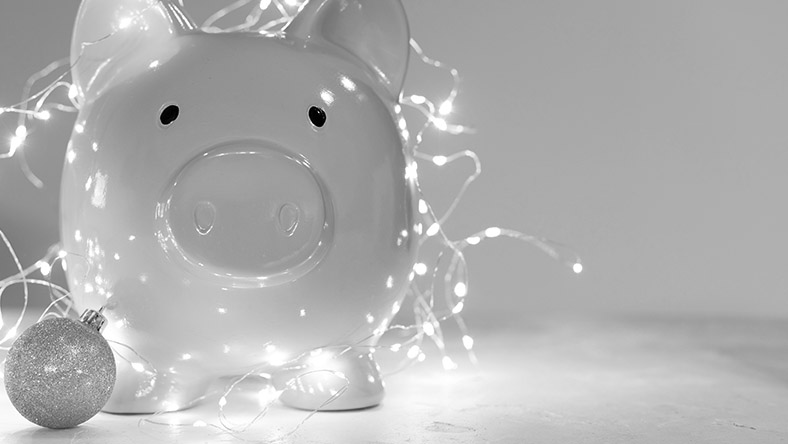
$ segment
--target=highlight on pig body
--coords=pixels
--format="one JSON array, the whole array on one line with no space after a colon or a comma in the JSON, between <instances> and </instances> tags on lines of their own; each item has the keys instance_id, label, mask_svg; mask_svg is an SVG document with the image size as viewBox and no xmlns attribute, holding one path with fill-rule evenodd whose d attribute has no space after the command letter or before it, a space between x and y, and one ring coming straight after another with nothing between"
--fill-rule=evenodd
<instances>
[{"instance_id":1,"label":"highlight on pig body","mask_svg":"<svg viewBox=\"0 0 788 444\"><path fill-rule=\"evenodd\" d=\"M61 236L68 255L68 279L77 308L105 306L108 323L103 335L131 352L133 359L119 353L117 382L105 412L140 413L182 409L201 396L216 378L241 375L260 367L269 372L285 403L298 408L330 410L353 409L379 404L385 390L370 350L397 312L410 281L418 245L415 216L415 178L407 172L414 159L404 150L397 105L409 54L408 24L400 0L310 0L283 32L272 35L248 32L212 34L201 31L175 2L168 0L83 0L78 16L72 44L73 75L80 109L66 155L61 194Z\"/></svg>"}]
</instances>

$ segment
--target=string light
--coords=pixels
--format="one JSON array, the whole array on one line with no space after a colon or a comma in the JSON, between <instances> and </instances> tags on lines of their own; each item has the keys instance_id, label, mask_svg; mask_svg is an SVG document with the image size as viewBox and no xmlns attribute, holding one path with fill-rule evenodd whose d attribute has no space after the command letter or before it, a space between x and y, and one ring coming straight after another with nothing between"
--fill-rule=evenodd
<instances>
[{"instance_id":1,"label":"string light","mask_svg":"<svg viewBox=\"0 0 788 444\"><path fill-rule=\"evenodd\" d=\"M447 100L443 102L439 108L439 114L444 116L449 114L452 112L453 108L453 104L451 100Z\"/></svg>"},{"instance_id":2,"label":"string light","mask_svg":"<svg viewBox=\"0 0 788 444\"><path fill-rule=\"evenodd\" d=\"M564 246L549 240L498 227L490 227L456 241L449 239L442 229L462 199L468 187L481 173L481 164L475 152L467 150L449 154L428 154L421 149L426 134L431 129L451 135L474 133L472 129L451 121L459 91L460 77L456 69L427 56L414 39L410 43L413 54L425 65L450 74L452 87L448 95L440 100L433 100L423 94L403 94L396 110L399 115L403 106L416 111L424 120L414 133L410 132L411 121L402 118L397 123L405 141L408 158L415 159L406 166L405 178L416 181L418 196L418 212L422 219L414 224L414 231L418 237L419 257L413 268L404 305L396 304L392 313L413 316L413 321L405 324L393 323L383 332L379 345L369 348L374 352L404 353L404 362L390 374L427 359L423 340L428 340L437 348L443 369L454 370L459 366L446 350L443 325L451 320L459 329L461 341L471 363L475 364L474 343L462 315L469 289L468 272L464 251L488 239L506 237L531 244L578 273L584 269L576 254ZM0 114L15 113L19 118L16 130L8 139L8 151L0 154L0 159L16 158L30 183L38 187L44 186L26 164L23 148L28 136L28 124L49 122L53 116L52 111L75 112L80 108L78 86L65 80L72 68L67 58L52 63L29 78L25 88L22 101L10 107L0 107ZM16 263L17 273L0 281L0 298L9 286L21 284L25 290L22 311L0 340L0 349L8 350L8 344L15 339L28 305L29 285L41 285L49 290L51 302L40 318L72 315L72 298L67 290L51 282L53 263L60 262L65 270L68 253L54 245L43 258L28 268L23 268L7 237L0 230L0 238ZM212 14L201 26L204 31L212 33L246 31L268 34L277 32L289 23L301 2L297 0L238 0ZM312 350L297 356L288 356L269 344L266 348L269 358L267 363L237 379L218 399L220 425L199 420L178 426L211 427L236 434L246 430L266 413L282 392L271 385L260 392L260 404L263 408L251 421L240 426L233 424L226 418L225 410L239 384L250 377L259 377L270 380L270 372L296 364L307 356L313 364L333 359L335 351ZM427 161L440 168L464 159L472 161L475 168L467 177L443 214L436 216L418 181L418 162ZM110 340L116 354L130 365L133 370L146 376L150 384L143 384L137 394L142 396L153 389L159 371L127 345ZM218 393L210 393L190 401L187 405L163 404L165 408L140 422L173 426L171 422L159 422L156 418L170 411L199 402ZM216 24L232 13L246 7L251 9L241 24L221 27ZM121 17L114 32L98 40L104 40L131 26L138 16ZM345 383L343 388L334 391L324 406L343 395L350 383L342 373L330 372ZM34 94L30 93L38 82L49 77L55 78ZM65 88L67 101L61 102L53 99L55 91ZM342 78L343 87L351 91L357 88L351 79ZM292 434L319 409L314 409L288 435ZM73 129L78 133L84 132L84 122L77 122ZM292 387L304 374L298 374L285 384ZM73 151L67 149L66 160L72 163L75 158ZM40 272L45 280L30 278L34 272ZM193 356L185 352L180 358L188 361ZM334 97L326 94L322 99L329 103ZM0 329L6 328L0 312ZM93 284L83 283L87 292ZM150 68L158 67L158 61L153 61ZM411 308L400 313L403 305ZM352 347L365 346L364 341ZM438 304L441 293L444 301Z\"/></svg>"}]
</instances>

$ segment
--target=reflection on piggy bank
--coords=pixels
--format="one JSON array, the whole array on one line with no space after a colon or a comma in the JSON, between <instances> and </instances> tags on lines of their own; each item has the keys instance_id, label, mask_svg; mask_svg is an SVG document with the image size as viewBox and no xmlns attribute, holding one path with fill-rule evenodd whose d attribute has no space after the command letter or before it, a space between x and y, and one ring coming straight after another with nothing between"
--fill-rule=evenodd
<instances>
[{"instance_id":1,"label":"reflection on piggy bank","mask_svg":"<svg viewBox=\"0 0 788 444\"><path fill-rule=\"evenodd\" d=\"M204 394L208 385L218 377L241 375L260 367L268 370L287 404L300 408L349 409L376 405L383 397L383 386L370 350L397 311L408 286L418 244L414 230L414 179L405 173L412 160L404 149L397 104L407 65L409 42L407 22L400 0L311 0L281 34L202 32L174 2L151 0L83 0L75 28L71 54L80 110L66 156L61 198L61 227L68 268L68 278L78 309L105 306L108 323L105 333L118 353L118 380L106 411L131 413L178 409ZM328 405L322 403L347 386L347 391Z\"/></svg>"}]
</instances>

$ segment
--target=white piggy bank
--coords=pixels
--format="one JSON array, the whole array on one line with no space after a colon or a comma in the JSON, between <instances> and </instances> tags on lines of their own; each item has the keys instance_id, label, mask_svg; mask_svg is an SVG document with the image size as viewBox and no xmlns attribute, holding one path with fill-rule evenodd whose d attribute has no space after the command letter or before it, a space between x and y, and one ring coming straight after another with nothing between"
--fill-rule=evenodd
<instances>
[{"instance_id":1,"label":"white piggy bank","mask_svg":"<svg viewBox=\"0 0 788 444\"><path fill-rule=\"evenodd\" d=\"M105 307L108 323L104 334L119 354L117 383L105 411L135 413L180 409L203 394L214 379L264 368L283 392L282 401L299 408L350 409L375 405L383 398L383 386L370 349L397 311L407 289L416 251L414 180L405 169L413 161L403 147L396 108L410 50L407 22L400 0L310 0L283 33L204 33L174 2L151 0L83 0L74 30L72 63L80 110L67 153L62 182L61 232L67 259L69 283L78 309ZM347 385L349 390L328 405L322 403Z\"/></svg>"}]
</instances>

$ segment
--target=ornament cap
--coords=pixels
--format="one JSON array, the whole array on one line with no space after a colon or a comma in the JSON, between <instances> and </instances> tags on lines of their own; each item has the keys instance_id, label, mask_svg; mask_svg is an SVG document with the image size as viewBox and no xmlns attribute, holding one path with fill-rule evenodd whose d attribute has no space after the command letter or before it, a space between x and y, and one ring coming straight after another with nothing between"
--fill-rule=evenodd
<instances>
[{"instance_id":1,"label":"ornament cap","mask_svg":"<svg viewBox=\"0 0 788 444\"><path fill-rule=\"evenodd\" d=\"M90 309L86 309L83 313L80 318L80 322L94 329L100 333L106 322L106 318L100 312L103 311L103 307L98 311Z\"/></svg>"}]
</instances>

